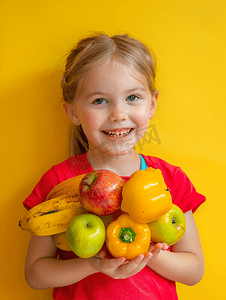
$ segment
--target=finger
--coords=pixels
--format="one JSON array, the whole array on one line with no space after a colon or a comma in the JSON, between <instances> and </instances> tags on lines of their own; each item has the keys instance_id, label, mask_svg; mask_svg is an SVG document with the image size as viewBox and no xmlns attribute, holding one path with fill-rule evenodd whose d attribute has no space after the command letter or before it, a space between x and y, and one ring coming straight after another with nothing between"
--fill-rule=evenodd
<instances>
[{"instance_id":1,"label":"finger","mask_svg":"<svg viewBox=\"0 0 226 300\"><path fill-rule=\"evenodd\" d=\"M102 250L99 252L99 257L102 258L106 257L106 251Z\"/></svg>"},{"instance_id":2,"label":"finger","mask_svg":"<svg viewBox=\"0 0 226 300\"><path fill-rule=\"evenodd\" d=\"M101 259L105 257L106 255L105 251L102 250L93 256L96 258Z\"/></svg>"},{"instance_id":3,"label":"finger","mask_svg":"<svg viewBox=\"0 0 226 300\"><path fill-rule=\"evenodd\" d=\"M126 259L125 257L118 257L120 258L110 259L105 259L106 264L105 266L109 269L117 268L118 267L124 263Z\"/></svg>"},{"instance_id":4,"label":"finger","mask_svg":"<svg viewBox=\"0 0 226 300\"><path fill-rule=\"evenodd\" d=\"M124 269L127 273L133 272L141 262L144 258L144 255L143 254L139 254L138 256L128 262L128 263Z\"/></svg>"},{"instance_id":5,"label":"finger","mask_svg":"<svg viewBox=\"0 0 226 300\"><path fill-rule=\"evenodd\" d=\"M123 263L123 265L127 264L131 261L128 260L125 260Z\"/></svg>"},{"instance_id":6,"label":"finger","mask_svg":"<svg viewBox=\"0 0 226 300\"><path fill-rule=\"evenodd\" d=\"M149 261L149 259L153 257L153 253L150 251L148 251L146 255L145 260L146 262L146 260Z\"/></svg>"},{"instance_id":7,"label":"finger","mask_svg":"<svg viewBox=\"0 0 226 300\"><path fill-rule=\"evenodd\" d=\"M163 244L161 243L156 243L154 249L152 250L152 254L153 253L159 250L160 248L160 251L163 247Z\"/></svg>"},{"instance_id":8,"label":"finger","mask_svg":"<svg viewBox=\"0 0 226 300\"><path fill-rule=\"evenodd\" d=\"M123 274L127 274L134 273L134 272L140 265L144 259L144 256L145 255L141 254L139 255L132 260L128 261L129 262L125 265L121 267L120 268L120 269Z\"/></svg>"},{"instance_id":9,"label":"finger","mask_svg":"<svg viewBox=\"0 0 226 300\"><path fill-rule=\"evenodd\" d=\"M155 245L156 244L151 241L150 244L149 248L149 252L150 252L154 249Z\"/></svg>"},{"instance_id":10,"label":"finger","mask_svg":"<svg viewBox=\"0 0 226 300\"><path fill-rule=\"evenodd\" d=\"M155 247L153 251L152 250L153 256L152 258L156 258L159 254L163 248L164 247L166 247L162 245L164 244L158 243L155 245Z\"/></svg>"},{"instance_id":11,"label":"finger","mask_svg":"<svg viewBox=\"0 0 226 300\"><path fill-rule=\"evenodd\" d=\"M163 251L168 250L169 246L165 243L162 243L163 247L162 250L165 250Z\"/></svg>"},{"instance_id":12,"label":"finger","mask_svg":"<svg viewBox=\"0 0 226 300\"><path fill-rule=\"evenodd\" d=\"M126 277L124 277L124 278L135 275L136 274L142 270L147 264L149 260L150 260L153 255L151 252L148 252L145 257L143 254L138 255L137 257L130 261L128 265L124 267L125 266L122 266L120 267L121 275Z\"/></svg>"},{"instance_id":13,"label":"finger","mask_svg":"<svg viewBox=\"0 0 226 300\"><path fill-rule=\"evenodd\" d=\"M154 248L153 250L154 252L157 248L161 248L160 249L165 251L166 250L170 247L165 243L157 243Z\"/></svg>"}]
</instances>

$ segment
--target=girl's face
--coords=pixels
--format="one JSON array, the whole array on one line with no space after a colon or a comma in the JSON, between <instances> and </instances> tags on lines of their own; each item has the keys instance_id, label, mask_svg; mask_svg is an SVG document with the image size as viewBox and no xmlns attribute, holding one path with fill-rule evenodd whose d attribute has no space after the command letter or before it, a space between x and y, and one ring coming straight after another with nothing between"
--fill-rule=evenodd
<instances>
[{"instance_id":1,"label":"girl's face","mask_svg":"<svg viewBox=\"0 0 226 300\"><path fill-rule=\"evenodd\" d=\"M66 110L75 125L81 124L89 143L89 151L91 156L99 155L103 152L112 155L123 155L130 154L134 151L134 147L143 136L148 128L150 118L154 115L158 95L157 90L153 97L149 90L146 78L141 74L135 73L133 69L125 66L112 63L112 60L98 66L82 78L79 83L75 99L73 104L66 104Z\"/></svg>"}]
</instances>

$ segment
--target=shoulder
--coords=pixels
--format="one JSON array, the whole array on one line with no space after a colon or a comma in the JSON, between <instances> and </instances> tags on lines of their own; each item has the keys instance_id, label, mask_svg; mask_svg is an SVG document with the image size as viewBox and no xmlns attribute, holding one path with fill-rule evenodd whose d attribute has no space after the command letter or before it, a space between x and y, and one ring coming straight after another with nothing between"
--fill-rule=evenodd
<instances>
[{"instance_id":1,"label":"shoulder","mask_svg":"<svg viewBox=\"0 0 226 300\"><path fill-rule=\"evenodd\" d=\"M86 158L86 153L81 155L77 155L65 160L62 162L53 166L47 171L43 175L34 188L31 194L25 199L23 203L26 208L29 209L34 206L44 201L49 193L55 186L64 181L75 176L82 174L88 173L91 167L88 162Z\"/></svg>"},{"instance_id":2,"label":"shoulder","mask_svg":"<svg viewBox=\"0 0 226 300\"><path fill-rule=\"evenodd\" d=\"M193 213L198 207L198 206L204 202L206 198L201 194L197 192L193 184L189 178L183 170L178 166L173 165L157 157L143 155L144 158L148 166L156 169L160 169L162 173L165 182L170 191L172 198L173 203L177 205L185 212L189 210L193 210Z\"/></svg>"},{"instance_id":3,"label":"shoulder","mask_svg":"<svg viewBox=\"0 0 226 300\"><path fill-rule=\"evenodd\" d=\"M164 160L157 157L151 156L142 155L144 158L149 168L150 167L151 167L155 169L160 169L164 178L165 181L168 187L174 188L174 185L178 185L180 181L182 181L186 179L187 178L188 179L187 175L182 170L179 166L176 166L169 163Z\"/></svg>"},{"instance_id":4,"label":"shoulder","mask_svg":"<svg viewBox=\"0 0 226 300\"><path fill-rule=\"evenodd\" d=\"M151 156L147 156L142 154L142 155L146 162L149 168L150 167L161 170L163 174L163 177L166 179L173 177L177 174L177 176L183 176L184 173L179 166L176 166L169 163L164 160L157 157Z\"/></svg>"},{"instance_id":5,"label":"shoulder","mask_svg":"<svg viewBox=\"0 0 226 300\"><path fill-rule=\"evenodd\" d=\"M58 164L53 166L52 168L55 172L57 175L59 179L59 182L61 182L72 177L90 172L91 170L92 172L92 168L88 162L86 157L86 153L83 154L74 156L65 160L62 162Z\"/></svg>"}]
</instances>

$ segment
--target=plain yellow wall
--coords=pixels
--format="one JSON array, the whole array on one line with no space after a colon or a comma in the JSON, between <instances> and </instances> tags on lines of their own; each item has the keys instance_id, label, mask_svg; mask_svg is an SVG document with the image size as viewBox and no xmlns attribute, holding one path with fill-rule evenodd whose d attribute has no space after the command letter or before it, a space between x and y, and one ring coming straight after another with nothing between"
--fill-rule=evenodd
<instances>
[{"instance_id":1,"label":"plain yellow wall","mask_svg":"<svg viewBox=\"0 0 226 300\"><path fill-rule=\"evenodd\" d=\"M129 33L154 49L158 59L157 84L160 94L157 111L152 123L158 134L159 142L152 140L144 144L143 152L161 157L173 164L178 165L187 173L199 192L206 195L207 201L195 214L206 262L205 276L199 284L193 287L177 285L180 299L186 300L195 299L225 300L224 286L226 281L225 238L225 215L226 205L225 196L226 102L225 76L226 64L225 54L226 50L226 6L224 0L213 1L165 0L117 0L109 2L104 1L48 0L31 1L25 0L15 1L1 1L1 53L0 57L1 69L1 181L2 187L0 216L1 224L1 255L0 296L1 300L10 300L51 299L51 291L34 291L26 284L24 278L24 263L30 235L18 228L18 220L26 213L21 201L29 194L44 172L53 165L62 161L68 157L68 130L69 122L62 108L60 85L60 78L63 70L64 56L77 40L92 31L103 31L111 35L118 33Z\"/></svg>"}]
</instances>

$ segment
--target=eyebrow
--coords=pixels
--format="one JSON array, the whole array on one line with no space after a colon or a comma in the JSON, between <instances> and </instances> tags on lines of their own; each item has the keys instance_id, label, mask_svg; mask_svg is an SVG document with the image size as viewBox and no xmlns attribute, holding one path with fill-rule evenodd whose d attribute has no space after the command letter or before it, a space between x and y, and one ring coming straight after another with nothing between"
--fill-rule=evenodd
<instances>
[{"instance_id":1,"label":"eyebrow","mask_svg":"<svg viewBox=\"0 0 226 300\"><path fill-rule=\"evenodd\" d=\"M127 92L129 93L132 92L140 90L145 92L146 91L144 87L142 86L143 87L139 86L137 87L135 87L126 91Z\"/></svg>"},{"instance_id":2,"label":"eyebrow","mask_svg":"<svg viewBox=\"0 0 226 300\"><path fill-rule=\"evenodd\" d=\"M146 91L144 87L135 87L131 89L124 91L127 93L136 92L134 91L139 91L139 90L144 92ZM88 98L94 95L107 95L107 93L101 92L99 91L95 91L87 94L86 95L85 97Z\"/></svg>"},{"instance_id":3,"label":"eyebrow","mask_svg":"<svg viewBox=\"0 0 226 300\"><path fill-rule=\"evenodd\" d=\"M86 96L84 97L88 98L94 95L105 95L105 93L97 91L94 92L93 92L86 94Z\"/></svg>"}]
</instances>

